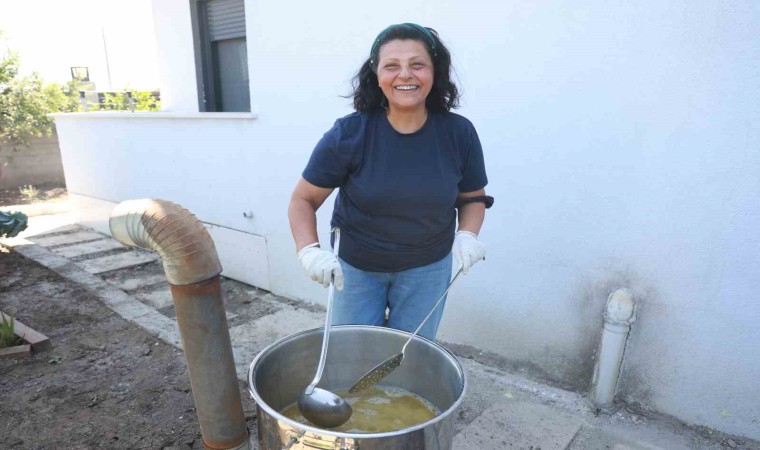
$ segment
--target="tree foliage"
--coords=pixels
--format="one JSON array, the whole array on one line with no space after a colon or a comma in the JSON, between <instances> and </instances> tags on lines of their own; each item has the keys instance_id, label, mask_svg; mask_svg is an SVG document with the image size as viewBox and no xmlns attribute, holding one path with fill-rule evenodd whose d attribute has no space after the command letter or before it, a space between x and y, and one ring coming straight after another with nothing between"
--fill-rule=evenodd
<instances>
[{"instance_id":1,"label":"tree foliage","mask_svg":"<svg viewBox=\"0 0 760 450\"><path fill-rule=\"evenodd\" d=\"M4 86L16 77L18 73L19 58L17 53L9 50L7 50L0 59L0 86Z\"/></svg>"},{"instance_id":2,"label":"tree foliage","mask_svg":"<svg viewBox=\"0 0 760 450\"><path fill-rule=\"evenodd\" d=\"M24 144L28 146L29 138L50 135L54 129L53 119L48 114L58 112L76 111L79 107L75 94L70 88L67 94L63 86L55 83L46 83L36 73L26 76L19 76L19 58L17 53L7 48L0 55L0 141L16 145Z\"/></svg>"},{"instance_id":3,"label":"tree foliage","mask_svg":"<svg viewBox=\"0 0 760 450\"><path fill-rule=\"evenodd\" d=\"M58 112L78 111L79 106L76 99L66 95L62 86L55 83L46 83L36 74L13 79L8 83L0 96L0 140L14 144L23 144L28 145L28 140L32 137L49 136L54 131L54 121L48 114Z\"/></svg>"},{"instance_id":4,"label":"tree foliage","mask_svg":"<svg viewBox=\"0 0 760 450\"><path fill-rule=\"evenodd\" d=\"M8 48L4 42L2 32L0 30L0 47L0 143L9 143L13 145L29 145L29 138L52 135L54 128L54 120L48 115L52 113L81 111L82 107L79 98L79 82L74 80L63 86L56 83L47 83L36 73L26 76L19 76L20 61L18 53ZM88 108L92 110L129 110L129 101L126 92L104 93L102 101ZM160 110L160 102L150 91L132 91L135 110L146 111Z\"/></svg>"}]
</instances>

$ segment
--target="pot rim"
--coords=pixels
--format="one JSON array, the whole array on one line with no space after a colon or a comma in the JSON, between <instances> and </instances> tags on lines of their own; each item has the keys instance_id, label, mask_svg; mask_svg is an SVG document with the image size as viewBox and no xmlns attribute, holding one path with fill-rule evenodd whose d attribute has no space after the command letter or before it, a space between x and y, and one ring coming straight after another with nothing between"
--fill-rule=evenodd
<instances>
[{"instance_id":1,"label":"pot rim","mask_svg":"<svg viewBox=\"0 0 760 450\"><path fill-rule=\"evenodd\" d=\"M462 389L461 393L454 403L447 409L428 421L422 422L413 426L392 431L379 433L358 433L338 432L320 428L298 422L283 415L267 404L259 395L255 387L253 380L254 369L261 358L274 348L286 342L305 334L312 333L319 330L323 330L323 326L303 331L286 336L276 341L260 351L249 366L248 375L248 393L255 401L257 405L279 421L284 422L298 429L323 435L353 439L369 439L393 437L422 429L441 421L448 417L463 401L467 388L466 374L458 360L451 352L441 345L424 337L418 335L414 337L425 341L449 356L453 362L462 379ZM389 332L411 336L411 333L405 331L382 326L362 325L335 325L330 328L363 328L378 329Z\"/></svg>"}]
</instances>

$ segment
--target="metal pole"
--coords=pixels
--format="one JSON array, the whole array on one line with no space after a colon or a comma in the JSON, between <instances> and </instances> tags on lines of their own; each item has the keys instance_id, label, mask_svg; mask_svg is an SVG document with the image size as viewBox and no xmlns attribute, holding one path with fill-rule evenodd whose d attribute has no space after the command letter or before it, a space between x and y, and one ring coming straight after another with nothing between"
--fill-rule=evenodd
<instances>
[{"instance_id":1,"label":"metal pole","mask_svg":"<svg viewBox=\"0 0 760 450\"><path fill-rule=\"evenodd\" d=\"M220 277L217 276L209 280L184 286L170 284L180 333L185 353L190 380L204 444L208 449L248 449L248 434L242 407L225 310L222 301L221 294Z\"/></svg>"},{"instance_id":2,"label":"metal pole","mask_svg":"<svg viewBox=\"0 0 760 450\"><path fill-rule=\"evenodd\" d=\"M129 107L130 111L133 112L134 112L135 108L134 105L134 101L131 90L126 92L126 93L128 97Z\"/></svg>"},{"instance_id":3,"label":"metal pole","mask_svg":"<svg viewBox=\"0 0 760 450\"><path fill-rule=\"evenodd\" d=\"M108 81L108 90L111 91L112 89L111 78L110 67L107 48L104 27L101 27L102 37L104 48L106 64Z\"/></svg>"}]
</instances>

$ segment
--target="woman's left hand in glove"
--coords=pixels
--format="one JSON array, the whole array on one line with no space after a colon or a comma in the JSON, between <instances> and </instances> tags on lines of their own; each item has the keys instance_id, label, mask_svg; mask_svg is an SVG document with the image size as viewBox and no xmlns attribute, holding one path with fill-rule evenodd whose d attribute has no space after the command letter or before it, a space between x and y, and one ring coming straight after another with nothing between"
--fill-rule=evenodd
<instances>
[{"instance_id":1,"label":"woman's left hand in glove","mask_svg":"<svg viewBox=\"0 0 760 450\"><path fill-rule=\"evenodd\" d=\"M477 261L485 259L486 253L485 245L477 239L477 235L469 231L459 230L455 235L452 251L455 260L461 265L463 274L467 274L469 270Z\"/></svg>"}]
</instances>

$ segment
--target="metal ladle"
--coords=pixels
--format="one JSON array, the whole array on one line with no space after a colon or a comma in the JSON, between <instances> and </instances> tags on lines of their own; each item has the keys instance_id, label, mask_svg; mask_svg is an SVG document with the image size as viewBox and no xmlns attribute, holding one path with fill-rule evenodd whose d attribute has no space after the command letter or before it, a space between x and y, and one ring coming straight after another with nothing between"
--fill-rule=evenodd
<instances>
[{"instance_id":1,"label":"metal ladle","mask_svg":"<svg viewBox=\"0 0 760 450\"><path fill-rule=\"evenodd\" d=\"M307 420L322 428L336 428L349 420L353 412L351 407L344 399L330 391L316 387L320 380L324 369L327 354L331 321L332 306L334 294L334 280L329 284L326 318L324 330L321 354L316 374L310 385L305 388L300 395L297 402L298 409ZM340 240L340 232L339 228L334 228L335 237L333 249L333 253L337 258Z\"/></svg>"},{"instance_id":2,"label":"metal ladle","mask_svg":"<svg viewBox=\"0 0 760 450\"><path fill-rule=\"evenodd\" d=\"M404 357L405 351L408 345L424 325L442 301L456 280L461 274L463 269L461 267L436 303L422 322L406 342L402 348L401 352L390 357L372 369L363 376L349 389L349 393L359 392L369 388L394 371L401 363Z\"/></svg>"}]
</instances>

